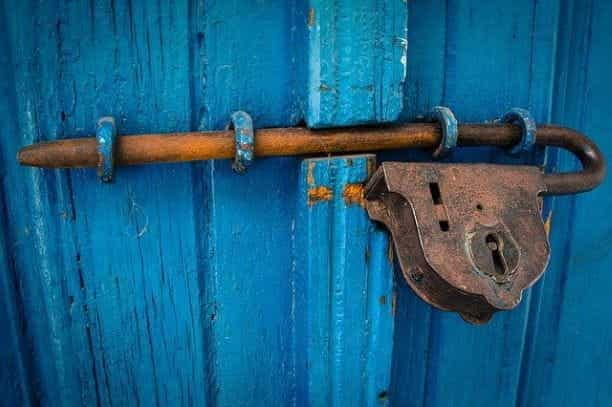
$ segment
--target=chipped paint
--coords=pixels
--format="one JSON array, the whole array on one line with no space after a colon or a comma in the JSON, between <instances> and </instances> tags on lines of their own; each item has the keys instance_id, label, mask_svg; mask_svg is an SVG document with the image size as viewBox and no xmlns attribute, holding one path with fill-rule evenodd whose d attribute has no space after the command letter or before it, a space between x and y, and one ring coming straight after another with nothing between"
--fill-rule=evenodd
<instances>
[{"instance_id":1,"label":"chipped paint","mask_svg":"<svg viewBox=\"0 0 612 407\"><path fill-rule=\"evenodd\" d=\"M367 165L367 171L368 177L369 179L376 169L376 160L374 159L370 160L369 159L366 165Z\"/></svg>"},{"instance_id":2,"label":"chipped paint","mask_svg":"<svg viewBox=\"0 0 612 407\"><path fill-rule=\"evenodd\" d=\"M308 95L305 120L309 127L332 127L371 123L392 122L398 119L402 111L404 98L403 85L406 76L407 54L407 31L408 9L405 3L397 0L385 0L375 4L366 0L338 1L310 0L304 10L308 43L306 52L308 57L307 74Z\"/></svg>"},{"instance_id":3,"label":"chipped paint","mask_svg":"<svg viewBox=\"0 0 612 407\"><path fill-rule=\"evenodd\" d=\"M387 258L390 264L394 262L394 254L393 241L391 240L389 240L387 247Z\"/></svg>"},{"instance_id":4,"label":"chipped paint","mask_svg":"<svg viewBox=\"0 0 612 407\"><path fill-rule=\"evenodd\" d=\"M309 186L313 187L315 184L314 172L315 162L312 161L308 163L307 174L307 182Z\"/></svg>"},{"instance_id":5,"label":"chipped paint","mask_svg":"<svg viewBox=\"0 0 612 407\"><path fill-rule=\"evenodd\" d=\"M344 187L343 194L344 202L348 205L352 205L356 204L364 207L364 189L363 184L348 184Z\"/></svg>"},{"instance_id":6,"label":"chipped paint","mask_svg":"<svg viewBox=\"0 0 612 407\"><path fill-rule=\"evenodd\" d=\"M379 402L379 395L391 386L394 322L391 307L393 291L393 266L386 258L386 249L389 239L386 232L372 223L362 208L346 204L343 192L348 184L363 184L368 180L367 164L376 158L370 154L302 159L299 174L299 188L294 239L295 308L296 366L305 366L296 370L299 382L305 384L306 397L297 400L298 404L304 404L386 406L390 404ZM332 200L311 206L304 197L315 192ZM314 174L317 186L310 185ZM312 364L312 355L316 355L316 363ZM352 321L359 321L357 330ZM358 383L358 389L351 384Z\"/></svg>"},{"instance_id":7,"label":"chipped paint","mask_svg":"<svg viewBox=\"0 0 612 407\"><path fill-rule=\"evenodd\" d=\"M222 405L332 404L332 394L345 396L336 405L443 405L452 400L469 405L591 405L610 402L610 359L602 356L611 340L612 313L605 312L612 260L602 243L610 233L604 216L612 201L610 181L595 195L556 199L553 245L566 254L552 258L549 275L534 287L530 306L493 326L470 330L456 316L428 309L398 280L396 298L386 280L386 248L380 227L362 223L363 211L354 206L343 213L342 186L331 201L308 210L305 167L300 167L300 194L294 184L298 159L264 159L246 178L233 175L228 162L134 167L119 172L118 184L101 187L94 178L62 170L25 170L15 165L16 148L33 142L93 133L94 120L101 114L117 114L120 133L223 129L232 110L248 107L261 125L293 126L304 118L307 100L308 46L306 38L308 6L293 2L241 2L238 14L235 2L142 2L46 2L26 0L4 10L0 39L5 104L0 102L4 223L0 255L4 273L0 297L4 300L2 326L9 361L3 396L7 405L49 404L49 400L68 405L167 404ZM586 127L611 152L610 120L587 112L602 110L612 88L605 75L612 57L608 44L611 1L595 0L580 8L549 0L522 2L410 2L410 79L402 90L406 108L400 117L407 122L443 100L456 108L460 121L489 120L513 103L529 100L540 118ZM340 65L339 77L323 82L340 89L319 106L323 117L335 115L340 123L369 101L345 95L343 86L365 76L363 83L389 84L382 92L401 93L398 81L384 80L402 68L395 53L373 83L368 64L382 48L359 47L353 75L347 76L337 55L320 53L324 69ZM128 198L136 199L150 218L148 232L140 239L135 238L145 219L132 220ZM350 251L369 235L371 262L362 269L363 258ZM384 293L397 310L397 319L390 318L392 307L366 306ZM347 280L341 293L324 288L334 275ZM464 157L472 161L487 160L493 153L468 150ZM333 315L328 298L346 298L342 312ZM574 254L592 246L603 248L589 260ZM348 45L359 44L355 36L322 39ZM394 98L378 97L369 106L384 109ZM314 174L318 184L330 185L323 170ZM318 6L312 35L323 26ZM72 214L70 223L56 217L62 210ZM548 154L549 166L557 165L556 154ZM575 366L589 366L594 374L585 374ZM383 391L388 392L388 402L375 398ZM331 229L341 242L326 237ZM526 61L519 70L512 61ZM567 171L574 163L562 160Z\"/></svg>"},{"instance_id":8,"label":"chipped paint","mask_svg":"<svg viewBox=\"0 0 612 407\"><path fill-rule=\"evenodd\" d=\"M552 223L552 211L550 211L544 224L545 232L548 238L549 236L550 238L550 234Z\"/></svg>"},{"instance_id":9,"label":"chipped paint","mask_svg":"<svg viewBox=\"0 0 612 407\"><path fill-rule=\"evenodd\" d=\"M308 17L308 25L309 27L313 27L315 23L315 10L314 8L310 8L309 10Z\"/></svg>"},{"instance_id":10,"label":"chipped paint","mask_svg":"<svg viewBox=\"0 0 612 407\"><path fill-rule=\"evenodd\" d=\"M333 197L333 193L331 189L325 186L316 186L318 187L313 187L308 190L308 204L311 206L318 202L325 201L330 201Z\"/></svg>"}]
</instances>

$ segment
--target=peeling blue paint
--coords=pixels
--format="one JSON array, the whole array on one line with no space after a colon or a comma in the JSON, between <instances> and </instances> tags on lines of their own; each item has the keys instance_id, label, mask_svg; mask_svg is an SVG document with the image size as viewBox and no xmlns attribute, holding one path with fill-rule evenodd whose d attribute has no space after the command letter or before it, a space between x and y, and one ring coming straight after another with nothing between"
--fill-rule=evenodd
<instances>
[{"instance_id":1,"label":"peeling blue paint","mask_svg":"<svg viewBox=\"0 0 612 407\"><path fill-rule=\"evenodd\" d=\"M252 119L248 113L242 111L238 111L231 114L231 122L235 135L235 158L232 167L235 172L242 175L252 163L254 159L254 135Z\"/></svg>"},{"instance_id":2,"label":"peeling blue paint","mask_svg":"<svg viewBox=\"0 0 612 407\"><path fill-rule=\"evenodd\" d=\"M117 136L116 124L114 118L110 117L103 117L97 121L96 128L96 140L98 144L98 154L99 158L97 174L102 182L109 182L113 181L114 167L115 141Z\"/></svg>"},{"instance_id":3,"label":"peeling blue paint","mask_svg":"<svg viewBox=\"0 0 612 407\"><path fill-rule=\"evenodd\" d=\"M395 121L403 109L403 86L406 75L406 51L408 42L406 36L407 4L406 0L308 0L308 38L307 47L308 69L308 103L305 122L311 127L324 127Z\"/></svg>"},{"instance_id":4,"label":"peeling blue paint","mask_svg":"<svg viewBox=\"0 0 612 407\"><path fill-rule=\"evenodd\" d=\"M611 156L608 77L611 4L603 0L490 1L356 2L291 1L53 2L0 2L0 54L0 333L0 389L9 405L303 405L318 402L408 405L606 405L612 400L609 357L612 317L609 308L610 265L608 208L612 207L610 181L590 194L547 202L547 215L552 213L552 262L544 278L528 292L518 310L498 315L488 327L469 327L454 315L430 309L413 295L399 278L393 283L386 234L368 221L358 203L344 201L343 189L366 179L368 156L315 159L279 158L261 159L242 178L235 175L226 161L121 168L121 182L101 186L89 170L44 170L17 167L16 149L32 142L95 134L95 120L103 115L113 115L122 134L224 128L232 111L250 111L256 128L297 125L303 120L314 126L419 118L434 105L448 105L464 123L491 120L514 105L528 107L538 121L574 126L593 136L607 156ZM563 154L536 152L517 159L494 149L456 150L455 161L537 162L567 170L576 164ZM325 200L308 206L308 169L313 165L315 186L325 186ZM430 159L430 153L396 152L403 159ZM320 92L319 84L329 85L336 92ZM404 84L404 60L409 70ZM311 26L309 7L315 10Z\"/></svg>"},{"instance_id":5,"label":"peeling blue paint","mask_svg":"<svg viewBox=\"0 0 612 407\"><path fill-rule=\"evenodd\" d=\"M459 134L458 131L458 122L451 110L442 106L435 106L429 116L429 121L438 122L442 131L442 138L439 145L432 155L436 158L440 158L445 156L452 152L452 150L456 147Z\"/></svg>"},{"instance_id":6,"label":"peeling blue paint","mask_svg":"<svg viewBox=\"0 0 612 407\"><path fill-rule=\"evenodd\" d=\"M514 108L504 114L500 121L503 123L511 123L519 125L522 129L522 134L520 142L509 150L511 154L518 154L532 151L535 145L536 139L536 133L537 129L535 120L529 111L521 108Z\"/></svg>"},{"instance_id":7,"label":"peeling blue paint","mask_svg":"<svg viewBox=\"0 0 612 407\"><path fill-rule=\"evenodd\" d=\"M384 230L371 222L351 191L351 186L357 190L368 178L375 165L375 157L370 155L333 158L307 159L302 161L300 168L295 241L296 346L300 351L296 353L296 382L299 404L320 406L335 405L360 405L369 406L388 405L392 351L394 299L392 262L389 258L389 240ZM324 187L328 192L313 200L310 192Z\"/></svg>"}]
</instances>

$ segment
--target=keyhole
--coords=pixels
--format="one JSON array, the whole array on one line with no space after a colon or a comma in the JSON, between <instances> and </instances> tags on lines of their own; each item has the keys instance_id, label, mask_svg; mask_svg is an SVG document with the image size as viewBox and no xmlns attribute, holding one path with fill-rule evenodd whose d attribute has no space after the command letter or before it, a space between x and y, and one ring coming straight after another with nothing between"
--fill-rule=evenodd
<instances>
[{"instance_id":1,"label":"keyhole","mask_svg":"<svg viewBox=\"0 0 612 407\"><path fill-rule=\"evenodd\" d=\"M439 184L435 182L429 183L429 187L433 204L438 207L443 205L442 197L440 189ZM450 225L448 219L439 219L439 226L441 231L446 232L450 231Z\"/></svg>"},{"instance_id":2,"label":"keyhole","mask_svg":"<svg viewBox=\"0 0 612 407\"><path fill-rule=\"evenodd\" d=\"M494 267L494 271L499 275L503 275L507 273L508 267L502 251L503 249L503 244L500 240L496 234L488 234L485 239L488 248L491 252Z\"/></svg>"}]
</instances>

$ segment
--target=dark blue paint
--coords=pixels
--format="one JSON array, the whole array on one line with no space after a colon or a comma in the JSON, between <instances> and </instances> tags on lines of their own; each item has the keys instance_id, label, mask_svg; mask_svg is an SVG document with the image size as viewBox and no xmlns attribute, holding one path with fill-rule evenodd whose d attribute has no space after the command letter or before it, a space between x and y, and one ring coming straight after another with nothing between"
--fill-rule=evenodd
<instances>
[{"instance_id":1,"label":"dark blue paint","mask_svg":"<svg viewBox=\"0 0 612 407\"><path fill-rule=\"evenodd\" d=\"M0 234L0 329L2 340L0 385L4 404L125 405L293 405L342 403L413 405L606 405L612 401L609 360L612 320L609 310L611 184L607 181L594 193L547 202L546 219L551 219L553 254L548 273L525 296L519 309L499 315L486 327L470 327L454 315L437 311L419 301L399 278L392 286L386 235L368 220L358 204L348 204L340 193L348 184L365 180L368 156L328 159L275 158L258 160L243 177L235 176L228 161L117 168L118 182L102 186L88 170L40 170L16 166L16 149L32 142L95 134L95 119L111 114L122 134L223 128L237 109L252 113L255 128L298 125L302 120L313 126L418 119L436 105L450 106L460 122L490 121L514 106L527 107L539 122L556 122L585 130L611 156L608 68L612 62L609 46L612 5L603 0L483 1L294 1L48 2L0 0L0 177L2 188ZM542 162L562 170L576 165L567 155L537 151L518 159L493 149L456 149L455 161ZM332 190L331 199L308 206L310 164L316 182ZM430 153L397 152L402 159L430 159Z\"/></svg>"},{"instance_id":2,"label":"dark blue paint","mask_svg":"<svg viewBox=\"0 0 612 407\"><path fill-rule=\"evenodd\" d=\"M552 257L548 272L525 296L519 308L509 313L496 315L490 325L478 328L465 325L457 317L438 312L424 305L403 286L399 287L396 325L392 400L398 405L604 405L612 400L606 378L611 372L605 355L611 342L610 312L583 312L607 306L610 298L605 292L612 282L606 271L610 269L609 250L605 247L591 263L571 262L574 245L587 246L595 239L604 237L609 227L605 213L611 206L607 180L597 191L577 197L558 197L552 207ZM411 4L409 26L409 57L406 106L450 105L460 121L490 120L513 106L527 106L539 123L552 122L574 126L588 132L609 156L612 151L605 134L612 130L608 120L609 108L598 99L587 100L578 96L611 92L603 67L610 56L603 45L611 33L603 21L610 21L611 5L606 1L581 2L553 1L487 2L454 1L450 2L415 2ZM446 21L431 25L434 11L445 10ZM580 112L591 112L592 125L576 120ZM549 154L549 165L568 170L568 164L554 164L555 154ZM567 279L578 274L583 280L582 286L570 283ZM438 59L433 50L446 49L446 57ZM459 149L453 158L460 160L468 153ZM595 15L600 24L597 28L588 23ZM408 118L423 109L408 109ZM497 151L495 159L511 160ZM579 207L588 216L576 217ZM588 83L584 78L586 71L592 72ZM521 24L527 19L534 23L530 26ZM591 47L590 57L584 51Z\"/></svg>"}]
</instances>

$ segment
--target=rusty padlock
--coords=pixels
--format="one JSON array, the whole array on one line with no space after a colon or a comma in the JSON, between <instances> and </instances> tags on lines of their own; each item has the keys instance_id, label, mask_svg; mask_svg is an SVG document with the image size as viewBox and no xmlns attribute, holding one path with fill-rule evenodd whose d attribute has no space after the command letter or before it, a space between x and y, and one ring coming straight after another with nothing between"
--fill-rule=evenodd
<instances>
[{"instance_id":1,"label":"rusty padlock","mask_svg":"<svg viewBox=\"0 0 612 407\"><path fill-rule=\"evenodd\" d=\"M522 292L540 277L547 264L550 250L540 214L541 196L578 193L592 189L601 183L605 174L605 161L598 148L584 136L574 130L549 125L538 128L525 110L513 109L500 124L458 124L447 107L434 109L439 126L431 123L316 130L301 128L259 129L256 138L248 114L239 112L232 116L235 130L126 136L117 138L113 120L104 117L98 125L97 137L55 140L23 147L17 158L22 165L53 168L98 167L103 182L112 179L113 164L124 165L234 158L234 168L243 172L256 156L323 154L386 150L400 148L434 148L434 158L448 153L455 145L467 147L487 145L508 148L516 154L537 145L561 147L575 154L583 164L582 172L543 174L538 167L516 166L448 164L383 163L365 187L366 206L370 217L385 224L391 232L401 268L407 281L422 299L441 309L459 312L468 321L479 323L487 322L495 311L514 308L520 301ZM245 119L238 124L236 117Z\"/></svg>"},{"instance_id":2,"label":"rusty padlock","mask_svg":"<svg viewBox=\"0 0 612 407\"><path fill-rule=\"evenodd\" d=\"M604 160L596 146L585 137L570 129L550 128L538 133L537 144L560 146L573 152L582 162L583 170L575 173L545 174L539 167L505 165L384 162L376 171L365 188L366 207L371 218L384 224L391 233L398 262L405 280L420 298L439 309L458 312L468 323L487 323L496 311L512 309L519 304L524 290L536 282L547 266L550 254L550 248L541 213L543 195L571 194L588 190L601 183L605 172ZM462 140L467 146L470 140Z\"/></svg>"},{"instance_id":3,"label":"rusty padlock","mask_svg":"<svg viewBox=\"0 0 612 407\"><path fill-rule=\"evenodd\" d=\"M487 322L495 311L513 308L520 302L522 291L538 279L547 265L550 250L540 213L541 201L537 196L546 189L541 172L538 167L491 165L410 163L384 162L373 176L367 189L367 209L371 218L385 224L392 235L399 264L407 282L423 300L441 309L456 311L470 322Z\"/></svg>"}]
</instances>

